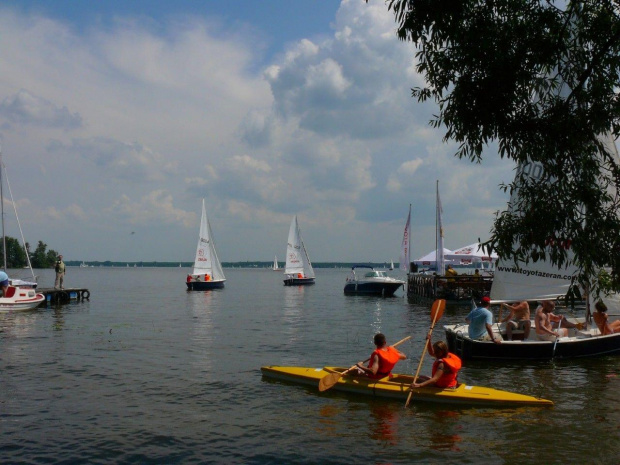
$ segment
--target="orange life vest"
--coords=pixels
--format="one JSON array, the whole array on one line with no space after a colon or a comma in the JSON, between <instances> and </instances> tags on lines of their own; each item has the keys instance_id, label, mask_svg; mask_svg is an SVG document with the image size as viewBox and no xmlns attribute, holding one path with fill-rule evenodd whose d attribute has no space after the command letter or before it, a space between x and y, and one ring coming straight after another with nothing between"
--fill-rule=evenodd
<instances>
[{"instance_id":1,"label":"orange life vest","mask_svg":"<svg viewBox=\"0 0 620 465\"><path fill-rule=\"evenodd\" d=\"M303 279L303 275L302 273L298 273L297 277L299 278L297 279Z\"/></svg>"},{"instance_id":2,"label":"orange life vest","mask_svg":"<svg viewBox=\"0 0 620 465\"><path fill-rule=\"evenodd\" d=\"M211 279L210 275L209 274L205 274L205 281L210 281Z\"/></svg>"},{"instance_id":3,"label":"orange life vest","mask_svg":"<svg viewBox=\"0 0 620 465\"><path fill-rule=\"evenodd\" d=\"M368 375L374 379L379 379L391 375L391 371L400 359L398 351L394 348L388 345L387 350L377 349L372 353L371 358L369 362L369 367L374 364L375 357L378 357L379 361L379 367L377 373L374 375Z\"/></svg>"},{"instance_id":4,"label":"orange life vest","mask_svg":"<svg viewBox=\"0 0 620 465\"><path fill-rule=\"evenodd\" d=\"M444 363L443 375L436 381L435 386L443 388L454 387L457 385L457 375L462 365L462 362L460 358L454 354L450 353L443 359L437 359L434 363L432 369L432 376L434 376L440 363Z\"/></svg>"}]
</instances>

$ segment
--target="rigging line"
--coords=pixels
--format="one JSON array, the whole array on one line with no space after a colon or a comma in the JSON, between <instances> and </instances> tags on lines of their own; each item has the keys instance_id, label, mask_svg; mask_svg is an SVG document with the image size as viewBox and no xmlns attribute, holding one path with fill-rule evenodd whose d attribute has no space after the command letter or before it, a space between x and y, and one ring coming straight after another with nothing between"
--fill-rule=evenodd
<instances>
[{"instance_id":1,"label":"rigging line","mask_svg":"<svg viewBox=\"0 0 620 465\"><path fill-rule=\"evenodd\" d=\"M26 244L21 225L19 219L10 184L6 167L3 162L1 167L3 168L9 194L16 218L22 241L23 246L26 253L26 257L29 268L32 274L33 279L36 283L37 278L34 274L34 271L32 267L29 254L27 249Z\"/></svg>"}]
</instances>

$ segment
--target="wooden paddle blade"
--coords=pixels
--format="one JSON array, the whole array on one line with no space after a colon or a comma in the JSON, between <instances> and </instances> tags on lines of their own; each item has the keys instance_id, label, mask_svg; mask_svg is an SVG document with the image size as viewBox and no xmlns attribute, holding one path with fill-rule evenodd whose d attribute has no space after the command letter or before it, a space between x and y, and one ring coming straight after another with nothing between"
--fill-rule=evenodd
<instances>
[{"instance_id":1,"label":"wooden paddle blade","mask_svg":"<svg viewBox=\"0 0 620 465\"><path fill-rule=\"evenodd\" d=\"M319 391L322 392L327 390L334 386L339 380L342 376L342 373L331 373L323 377L319 382Z\"/></svg>"},{"instance_id":2,"label":"wooden paddle blade","mask_svg":"<svg viewBox=\"0 0 620 465\"><path fill-rule=\"evenodd\" d=\"M433 304L431 308L431 321L434 322L438 321L442 317L446 304L446 300L444 299L438 299L433 302Z\"/></svg>"}]
</instances>

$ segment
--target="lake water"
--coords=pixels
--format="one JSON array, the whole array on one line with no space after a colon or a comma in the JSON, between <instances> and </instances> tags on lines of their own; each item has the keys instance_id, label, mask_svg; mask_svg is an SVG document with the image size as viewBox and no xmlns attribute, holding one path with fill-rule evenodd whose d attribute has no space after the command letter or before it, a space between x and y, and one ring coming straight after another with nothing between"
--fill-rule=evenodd
<instances>
[{"instance_id":1,"label":"lake water","mask_svg":"<svg viewBox=\"0 0 620 465\"><path fill-rule=\"evenodd\" d=\"M390 344L411 334L412 339L400 347L411 358L399 364L396 372L415 373L430 324L429 307L406 301L401 289L394 298L344 296L345 269L317 269L317 285L306 287L284 287L281 272L255 269L226 269L226 289L208 292L185 291L186 268L68 268L65 285L90 288L90 301L0 316L0 462L5 463L109 464L114 463L316 464L507 463L617 463L620 451L620 357L534 363L466 363L458 378L463 382L545 397L556 402L554 408L482 409L413 403L407 410L402 403L347 395L263 379L259 370L262 365L347 366L367 358L373 349L372 338L377 331L385 332ZM435 339L444 336L441 324L461 322L468 310L447 309L435 330ZM38 270L42 288L54 284L52 270ZM425 357L422 373L430 373L432 357Z\"/></svg>"}]
</instances>

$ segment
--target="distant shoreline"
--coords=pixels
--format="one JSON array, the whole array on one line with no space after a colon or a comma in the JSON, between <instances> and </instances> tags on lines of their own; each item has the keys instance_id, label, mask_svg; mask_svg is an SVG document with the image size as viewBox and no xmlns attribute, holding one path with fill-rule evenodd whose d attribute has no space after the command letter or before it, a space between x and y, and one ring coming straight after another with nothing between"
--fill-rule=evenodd
<instances>
[{"instance_id":1,"label":"distant shoreline","mask_svg":"<svg viewBox=\"0 0 620 465\"><path fill-rule=\"evenodd\" d=\"M148 262L134 262L96 261L65 261L66 266L71 267L104 267L127 268L163 268L191 268L194 262L160 262L156 261ZM378 269L385 269L390 267L388 262L381 263L347 262L317 262L312 264L313 268L350 268L356 265L364 265L371 266ZM231 268L260 269L264 268L271 269L273 265L273 261L247 261L243 262L222 262L223 268ZM280 265L282 271L284 271L284 261ZM399 268L396 262L394 269Z\"/></svg>"}]
</instances>

